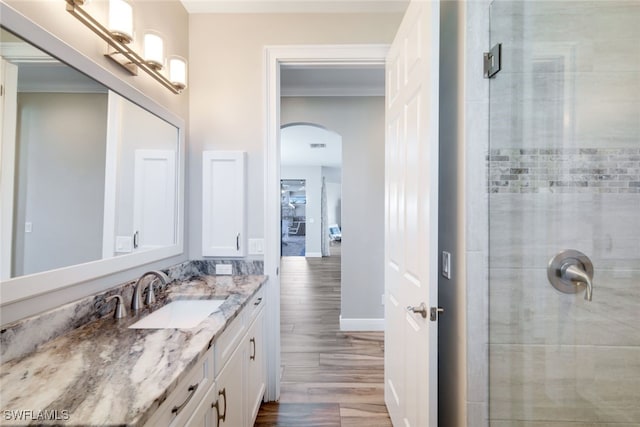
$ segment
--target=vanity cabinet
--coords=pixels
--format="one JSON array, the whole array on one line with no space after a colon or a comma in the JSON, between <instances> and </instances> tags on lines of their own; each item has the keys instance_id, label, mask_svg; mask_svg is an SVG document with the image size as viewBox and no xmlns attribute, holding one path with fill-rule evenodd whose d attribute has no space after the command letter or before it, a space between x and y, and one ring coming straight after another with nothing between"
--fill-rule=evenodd
<instances>
[{"instance_id":1,"label":"vanity cabinet","mask_svg":"<svg viewBox=\"0 0 640 427\"><path fill-rule=\"evenodd\" d=\"M204 151L203 155L202 210L202 256L221 256L240 257L246 255L246 211L245 207L246 195L246 152L236 151Z\"/></svg>"},{"instance_id":2,"label":"vanity cabinet","mask_svg":"<svg viewBox=\"0 0 640 427\"><path fill-rule=\"evenodd\" d=\"M260 290L214 343L214 353L215 375L214 381L186 424L189 427L248 427L253 426L264 395L266 384L266 363L264 347L264 305L263 290Z\"/></svg>"},{"instance_id":3,"label":"vanity cabinet","mask_svg":"<svg viewBox=\"0 0 640 427\"><path fill-rule=\"evenodd\" d=\"M199 360L187 375L169 395L145 425L146 427L167 426L175 427L184 425L198 405L198 401L205 398L208 390L214 383L214 372L213 368L214 360L214 352L212 347Z\"/></svg>"}]
</instances>

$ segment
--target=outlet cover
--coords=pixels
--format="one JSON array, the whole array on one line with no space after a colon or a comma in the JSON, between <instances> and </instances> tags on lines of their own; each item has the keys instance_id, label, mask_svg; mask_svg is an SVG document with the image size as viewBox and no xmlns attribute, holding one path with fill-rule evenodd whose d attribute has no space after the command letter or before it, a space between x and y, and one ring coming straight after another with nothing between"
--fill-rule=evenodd
<instances>
[{"instance_id":1,"label":"outlet cover","mask_svg":"<svg viewBox=\"0 0 640 427\"><path fill-rule=\"evenodd\" d=\"M133 251L133 240L132 236L116 236L115 243L115 251L119 253L129 253Z\"/></svg>"},{"instance_id":2,"label":"outlet cover","mask_svg":"<svg viewBox=\"0 0 640 427\"><path fill-rule=\"evenodd\" d=\"M217 275L232 275L233 273L232 264L216 264L215 268L216 274Z\"/></svg>"},{"instance_id":3,"label":"outlet cover","mask_svg":"<svg viewBox=\"0 0 640 427\"><path fill-rule=\"evenodd\" d=\"M451 255L449 252L443 251L442 254L442 261L441 272L442 276L443 276L448 279L451 279L451 273L452 269L451 260Z\"/></svg>"},{"instance_id":4,"label":"outlet cover","mask_svg":"<svg viewBox=\"0 0 640 427\"><path fill-rule=\"evenodd\" d=\"M256 238L254 239L249 239L248 241L249 251L249 255L259 255L264 254L264 239L260 238Z\"/></svg>"}]
</instances>

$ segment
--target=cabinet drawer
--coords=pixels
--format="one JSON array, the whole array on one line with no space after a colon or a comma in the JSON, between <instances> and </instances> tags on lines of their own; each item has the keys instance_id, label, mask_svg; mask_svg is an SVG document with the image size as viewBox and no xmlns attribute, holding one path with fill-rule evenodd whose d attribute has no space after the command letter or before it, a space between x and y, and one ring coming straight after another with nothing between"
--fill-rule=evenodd
<instances>
[{"instance_id":1,"label":"cabinet drawer","mask_svg":"<svg viewBox=\"0 0 640 427\"><path fill-rule=\"evenodd\" d=\"M213 350L209 350L197 363L160 406L145 426L181 426L194 410L199 401L209 388L213 382L214 375L213 364Z\"/></svg>"},{"instance_id":2,"label":"cabinet drawer","mask_svg":"<svg viewBox=\"0 0 640 427\"><path fill-rule=\"evenodd\" d=\"M231 355L242 340L246 330L246 325L245 321L246 317L246 310L242 310L234 320L230 323L222 334L216 340L214 344L214 357L215 375L217 376L229 359Z\"/></svg>"}]
</instances>

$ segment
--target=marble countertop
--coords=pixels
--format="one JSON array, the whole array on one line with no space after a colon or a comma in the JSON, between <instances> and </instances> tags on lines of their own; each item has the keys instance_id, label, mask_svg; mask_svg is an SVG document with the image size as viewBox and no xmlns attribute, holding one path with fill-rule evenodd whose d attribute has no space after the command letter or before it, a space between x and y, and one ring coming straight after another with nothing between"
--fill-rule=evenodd
<instances>
[{"instance_id":1,"label":"marble countertop","mask_svg":"<svg viewBox=\"0 0 640 427\"><path fill-rule=\"evenodd\" d=\"M203 276L169 286L153 308L155 309L169 301L181 299L226 299L220 308L197 326L190 329L127 329L130 325L149 313L149 308L121 320L108 317L95 321L41 345L35 352L0 365L0 425L33 424L78 425L124 425L141 426L146 422L188 371L207 350L210 344L236 316L249 299L266 281L266 276ZM56 411L58 420L49 422L34 420L43 410ZM17 414L6 411L27 411L28 420L20 422L15 420Z\"/></svg>"}]
</instances>

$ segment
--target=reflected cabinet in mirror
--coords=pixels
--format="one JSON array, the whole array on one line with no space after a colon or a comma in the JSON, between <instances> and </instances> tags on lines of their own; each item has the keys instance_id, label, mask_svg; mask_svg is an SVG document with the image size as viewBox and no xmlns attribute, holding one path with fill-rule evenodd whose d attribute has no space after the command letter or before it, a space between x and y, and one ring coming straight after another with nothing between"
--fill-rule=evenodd
<instances>
[{"instance_id":1,"label":"reflected cabinet in mirror","mask_svg":"<svg viewBox=\"0 0 640 427\"><path fill-rule=\"evenodd\" d=\"M2 87L0 159L0 278L2 282L2 303L19 299L181 253L182 249L182 123L167 112L162 118L163 109L146 98L146 109L101 82L72 67L69 58L57 58L28 42L5 27L3 15L0 44ZM149 111L150 104L156 112Z\"/></svg>"}]
</instances>

